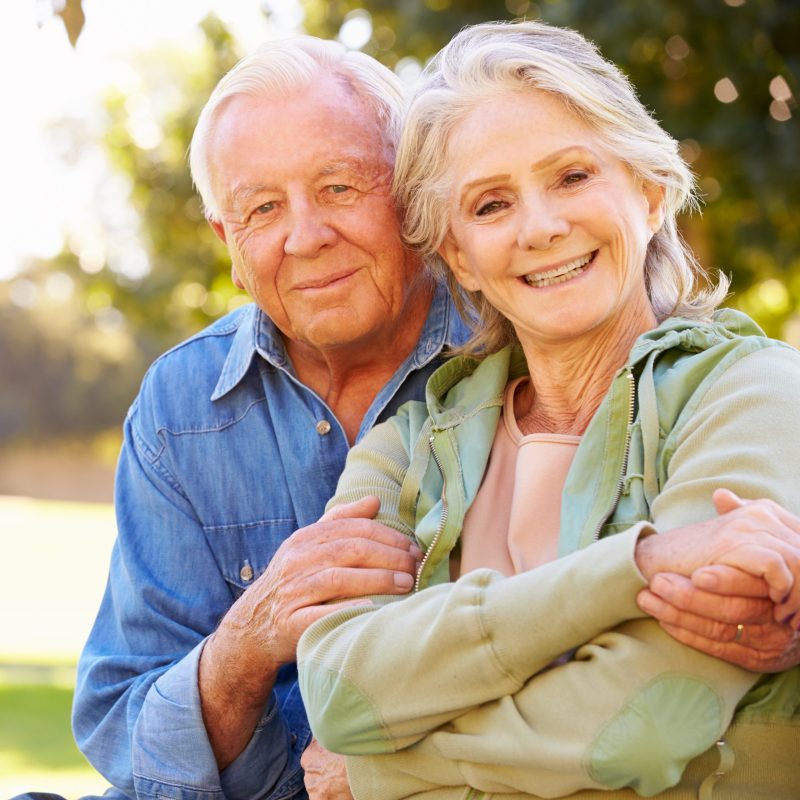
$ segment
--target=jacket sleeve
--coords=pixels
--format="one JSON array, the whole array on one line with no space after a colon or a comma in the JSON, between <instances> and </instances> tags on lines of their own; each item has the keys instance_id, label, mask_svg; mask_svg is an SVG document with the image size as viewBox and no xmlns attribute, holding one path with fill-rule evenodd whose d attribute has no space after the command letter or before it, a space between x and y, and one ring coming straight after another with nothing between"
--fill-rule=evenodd
<instances>
[{"instance_id":1,"label":"jacket sleeve","mask_svg":"<svg viewBox=\"0 0 800 800\"><path fill-rule=\"evenodd\" d=\"M203 723L197 681L197 668L202 646L232 602L231 593L208 546L201 525L177 483L148 446L138 426L142 412L140 396L125 422L125 438L117 472L116 499L118 530L106 591L96 620L80 660L73 710L73 728L80 750L109 781L130 797L196 800L224 796L234 800L266 797L290 770L299 773L299 754L293 755L289 735L273 696L247 749L220 775Z\"/></svg>"},{"instance_id":2,"label":"jacket sleeve","mask_svg":"<svg viewBox=\"0 0 800 800\"><path fill-rule=\"evenodd\" d=\"M543 797L563 796L583 788L630 788L649 796L677 783L688 761L708 749L726 728L738 703L758 676L690 650L663 634L653 620L618 621L589 636L568 663L530 675L521 687L497 696L444 723L405 751L384 756L348 759L354 787L368 785L369 775L379 769L385 791L375 797L411 796L427 782L501 792L520 791ZM792 479L800 465L791 445L800 435L800 421L792 405L800 384L800 360L794 352L774 349L750 355L711 380L691 413L691 419L665 447L673 448L663 489L652 509L656 528L662 530L712 517L711 490L727 485L747 497L769 496L800 514ZM620 584L605 583L604 594L587 592L581 572L568 573L573 595L560 608L531 595L516 611L517 633L532 621L520 619L520 608L536 608L536 620L546 613L560 625L565 612L594 616L597 599L632 591ZM452 665L445 644L438 657L427 660L426 672L445 676ZM421 670L404 654L390 671L393 678L402 670L419 679ZM580 552L596 554L595 568L607 558L595 548L629 534L622 533ZM512 631L490 628L496 650ZM417 633L431 629L415 619ZM436 703L447 691L427 696ZM572 562L579 552L554 563Z\"/></svg>"},{"instance_id":3,"label":"jacket sleeve","mask_svg":"<svg viewBox=\"0 0 800 800\"><path fill-rule=\"evenodd\" d=\"M394 603L395 598L375 598L375 605L352 607L330 615L311 626L301 640L298 650L301 689L314 734L327 749L352 754L389 752L409 746L433 730L469 710L520 690L534 674L564 653L623 621L643 616L634 602L636 594L645 584L633 560L635 542L648 526L643 524L593 547L509 579L491 570L477 570L452 583L436 585ZM381 521L410 534L410 525L400 517L402 477L408 467L407 418L401 417L374 429L351 454L335 500L377 493L381 500ZM574 603L575 585L580 587L588 602ZM522 618L519 609L537 610ZM601 595L607 602L592 602Z\"/></svg>"}]
</instances>

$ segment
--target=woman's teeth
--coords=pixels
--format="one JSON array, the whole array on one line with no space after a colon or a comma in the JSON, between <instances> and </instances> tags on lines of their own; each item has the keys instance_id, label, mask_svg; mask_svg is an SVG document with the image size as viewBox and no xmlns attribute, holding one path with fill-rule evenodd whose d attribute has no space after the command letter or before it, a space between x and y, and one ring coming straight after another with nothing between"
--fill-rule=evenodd
<instances>
[{"instance_id":1,"label":"woman's teeth","mask_svg":"<svg viewBox=\"0 0 800 800\"><path fill-rule=\"evenodd\" d=\"M532 273L524 276L524 280L530 285L539 288L541 288L565 282L575 277L585 271L586 267L593 258L596 252L585 255L557 268L536 273Z\"/></svg>"}]
</instances>

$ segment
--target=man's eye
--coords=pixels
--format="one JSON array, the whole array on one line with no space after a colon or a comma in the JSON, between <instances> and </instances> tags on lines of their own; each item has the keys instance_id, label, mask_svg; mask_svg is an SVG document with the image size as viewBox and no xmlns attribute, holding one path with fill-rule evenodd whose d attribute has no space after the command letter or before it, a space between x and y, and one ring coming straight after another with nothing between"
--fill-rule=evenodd
<instances>
[{"instance_id":1,"label":"man's eye","mask_svg":"<svg viewBox=\"0 0 800 800\"><path fill-rule=\"evenodd\" d=\"M349 186L340 184L328 186L328 190L332 193L339 194L347 192L350 188Z\"/></svg>"},{"instance_id":2,"label":"man's eye","mask_svg":"<svg viewBox=\"0 0 800 800\"><path fill-rule=\"evenodd\" d=\"M275 207L275 203L271 201L258 206L255 210L254 213L258 215L269 214Z\"/></svg>"}]
</instances>

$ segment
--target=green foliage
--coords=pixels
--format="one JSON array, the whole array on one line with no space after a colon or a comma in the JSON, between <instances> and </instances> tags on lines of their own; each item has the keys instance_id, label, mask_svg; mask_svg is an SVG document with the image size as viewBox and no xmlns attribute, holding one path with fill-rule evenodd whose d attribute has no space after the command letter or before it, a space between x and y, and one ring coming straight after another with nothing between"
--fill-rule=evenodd
<instances>
[{"instance_id":1,"label":"green foliage","mask_svg":"<svg viewBox=\"0 0 800 800\"><path fill-rule=\"evenodd\" d=\"M228 253L209 228L190 180L186 157L197 116L213 87L240 57L228 30L211 15L202 24L205 44L200 57L170 52L141 54L135 68L141 87L136 91L113 91L105 100L106 114L102 139L104 152L124 191L111 194L110 208L103 208L106 241L97 255L97 242L74 240L53 260L31 264L19 277L0 286L0 339L9 345L0 349L0 374L4 375L0 413L0 444L21 438L41 440L58 435L86 434L119 427L146 368L155 356L246 299L231 283ZM61 131L69 142L68 155L74 159L93 144L81 125L65 120ZM136 213L132 234L120 230L120 204L129 203ZM53 276L70 290L56 300L50 298Z\"/></svg>"}]
</instances>

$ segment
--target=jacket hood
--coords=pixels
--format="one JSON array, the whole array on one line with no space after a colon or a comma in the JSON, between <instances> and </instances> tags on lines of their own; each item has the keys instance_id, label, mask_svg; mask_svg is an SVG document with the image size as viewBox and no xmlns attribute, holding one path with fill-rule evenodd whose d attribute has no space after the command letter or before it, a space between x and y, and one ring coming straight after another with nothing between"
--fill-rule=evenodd
<instances>
[{"instance_id":1,"label":"jacket hood","mask_svg":"<svg viewBox=\"0 0 800 800\"><path fill-rule=\"evenodd\" d=\"M510 346L483 358L471 356L455 356L432 374L426 388L426 404L435 428L445 429L463 420L465 413L473 413L482 408L502 405L502 395L507 382L528 373L527 364L521 346ZM620 368L620 372L630 370L652 354L677 348L689 352L700 352L724 341L750 335L765 337L764 333L754 321L740 311L724 308L715 312L709 320L699 320L682 317L671 317L638 338L630 352L627 362ZM463 381L468 376L473 376L473 380Z\"/></svg>"}]
</instances>

